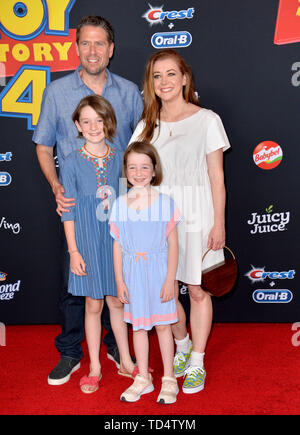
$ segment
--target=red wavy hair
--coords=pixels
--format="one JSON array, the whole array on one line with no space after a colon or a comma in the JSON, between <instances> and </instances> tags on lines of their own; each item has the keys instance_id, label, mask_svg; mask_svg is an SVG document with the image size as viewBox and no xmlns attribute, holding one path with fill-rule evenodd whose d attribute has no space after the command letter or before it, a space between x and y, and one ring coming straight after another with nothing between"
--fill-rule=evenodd
<instances>
[{"instance_id":1,"label":"red wavy hair","mask_svg":"<svg viewBox=\"0 0 300 435\"><path fill-rule=\"evenodd\" d=\"M154 65L156 61L168 58L172 58L177 64L182 74L186 75L186 84L183 88L183 98L188 103L192 103L199 106L199 102L195 93L194 88L193 76L191 68L179 54L174 49L161 49L154 53L149 59L146 65L143 89L144 104L144 108L141 119L144 121L145 125L143 130L139 137L140 140L152 141L155 127L157 126L157 120L160 121L160 113L162 105L160 98L155 94L153 82L153 75Z\"/></svg>"}]
</instances>

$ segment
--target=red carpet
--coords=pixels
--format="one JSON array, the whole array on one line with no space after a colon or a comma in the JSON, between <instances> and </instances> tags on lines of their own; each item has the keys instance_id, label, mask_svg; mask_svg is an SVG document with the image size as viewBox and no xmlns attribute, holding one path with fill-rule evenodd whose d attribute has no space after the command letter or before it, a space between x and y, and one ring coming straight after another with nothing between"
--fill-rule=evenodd
<instances>
[{"instance_id":1,"label":"red carpet","mask_svg":"<svg viewBox=\"0 0 300 435\"><path fill-rule=\"evenodd\" d=\"M0 347L0 414L26 415L31 414L64 414L139 415L179 415L183 416L217 414L222 415L251 414L300 414L300 379L299 348L292 345L292 332L290 324L215 324L207 347L206 360L207 379L205 390L195 395L185 395L180 391L176 404L165 406L156 404L162 372L157 340L155 334L151 334L150 343L151 349L150 364L154 369L154 392L142 397L140 401L133 404L124 403L119 400L120 393L131 384L131 380L117 375L115 365L106 358L104 346L101 353L103 376L101 389L93 395L83 395L78 387L79 378L88 372L88 356L85 344L84 349L85 353L81 369L73 375L67 384L57 387L50 387L47 383L48 372L55 366L58 356L53 341L59 330L59 326L11 326L6 328L6 347ZM183 380L179 380L180 388Z\"/></svg>"}]
</instances>

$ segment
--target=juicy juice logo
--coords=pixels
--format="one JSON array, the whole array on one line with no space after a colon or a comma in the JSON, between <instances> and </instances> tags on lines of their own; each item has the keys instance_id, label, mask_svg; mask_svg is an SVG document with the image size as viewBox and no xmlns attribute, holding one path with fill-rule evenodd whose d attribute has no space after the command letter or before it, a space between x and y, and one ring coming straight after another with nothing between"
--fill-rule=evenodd
<instances>
[{"instance_id":1,"label":"juicy juice logo","mask_svg":"<svg viewBox=\"0 0 300 435\"><path fill-rule=\"evenodd\" d=\"M267 170L272 169L276 167L280 164L282 160L283 154L281 147L276 143L272 141L264 141L257 145L253 152L253 159L255 164L262 169Z\"/></svg>"},{"instance_id":2,"label":"juicy juice logo","mask_svg":"<svg viewBox=\"0 0 300 435\"><path fill-rule=\"evenodd\" d=\"M27 118L27 128L33 130L39 118L41 102L44 89L50 81L50 73L55 71L75 70L78 64L78 58L75 45L76 29L69 29L69 14L76 0L0 0L0 84L5 87L0 94L0 116L9 117ZM12 77L7 84L6 77Z\"/></svg>"},{"instance_id":3,"label":"juicy juice logo","mask_svg":"<svg viewBox=\"0 0 300 435\"><path fill-rule=\"evenodd\" d=\"M250 231L251 234L276 232L286 230L286 226L290 220L290 212L273 213L273 205L270 205L266 210L266 214L261 215L255 212L251 214L251 218L246 223L252 227Z\"/></svg>"}]
</instances>

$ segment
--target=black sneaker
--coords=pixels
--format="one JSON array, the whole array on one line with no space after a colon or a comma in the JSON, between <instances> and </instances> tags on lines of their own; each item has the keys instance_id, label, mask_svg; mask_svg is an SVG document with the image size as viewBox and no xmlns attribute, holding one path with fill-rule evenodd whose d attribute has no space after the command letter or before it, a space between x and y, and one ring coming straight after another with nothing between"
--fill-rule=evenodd
<instances>
[{"instance_id":1,"label":"black sneaker","mask_svg":"<svg viewBox=\"0 0 300 435\"><path fill-rule=\"evenodd\" d=\"M71 374L78 370L80 367L80 361L71 358L66 357L62 358L61 358L57 365L51 372L49 375L48 380L48 384L51 385L61 385L69 381Z\"/></svg>"},{"instance_id":2,"label":"black sneaker","mask_svg":"<svg viewBox=\"0 0 300 435\"><path fill-rule=\"evenodd\" d=\"M117 346L114 348L108 348L107 351L107 358L111 360L115 363L117 368L120 369L120 357L118 348ZM131 357L132 361L135 365L136 364L136 360L132 355Z\"/></svg>"},{"instance_id":3,"label":"black sneaker","mask_svg":"<svg viewBox=\"0 0 300 435\"><path fill-rule=\"evenodd\" d=\"M120 357L118 348L117 346L114 348L108 348L107 351L107 358L113 361L116 365L119 370L120 366Z\"/></svg>"}]
</instances>

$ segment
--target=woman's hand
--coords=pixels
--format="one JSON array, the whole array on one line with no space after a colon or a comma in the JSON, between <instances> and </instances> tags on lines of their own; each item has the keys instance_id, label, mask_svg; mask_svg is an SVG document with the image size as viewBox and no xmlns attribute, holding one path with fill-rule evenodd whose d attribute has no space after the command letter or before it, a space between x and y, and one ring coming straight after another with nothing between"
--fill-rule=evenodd
<instances>
[{"instance_id":1,"label":"woman's hand","mask_svg":"<svg viewBox=\"0 0 300 435\"><path fill-rule=\"evenodd\" d=\"M86 270L86 266L81 254L77 251L70 253L70 268L72 273L79 276L83 276L87 275Z\"/></svg>"},{"instance_id":2,"label":"woman's hand","mask_svg":"<svg viewBox=\"0 0 300 435\"><path fill-rule=\"evenodd\" d=\"M207 248L211 249L215 251L221 249L225 246L225 210L226 194L224 182L223 161L223 149L219 149L206 155L208 169L208 173L210 181L212 193L214 213L214 224L209 234Z\"/></svg>"},{"instance_id":3,"label":"woman's hand","mask_svg":"<svg viewBox=\"0 0 300 435\"><path fill-rule=\"evenodd\" d=\"M126 304L130 303L129 302L129 295L128 290L124 281L117 283L117 296L121 303Z\"/></svg>"},{"instance_id":4,"label":"woman's hand","mask_svg":"<svg viewBox=\"0 0 300 435\"><path fill-rule=\"evenodd\" d=\"M224 248L225 244L225 229L223 225L214 225L211 230L209 234L207 246L208 249L211 249L215 251Z\"/></svg>"}]
</instances>

